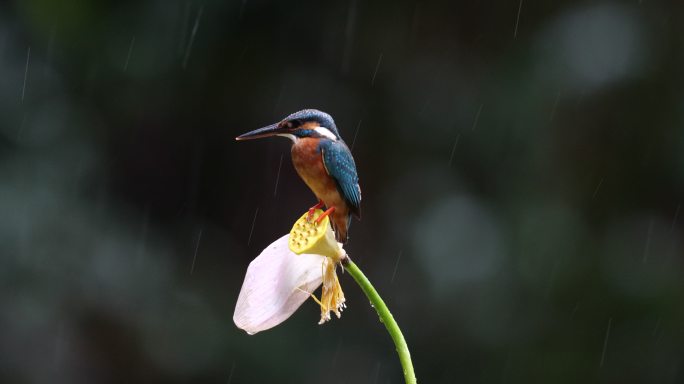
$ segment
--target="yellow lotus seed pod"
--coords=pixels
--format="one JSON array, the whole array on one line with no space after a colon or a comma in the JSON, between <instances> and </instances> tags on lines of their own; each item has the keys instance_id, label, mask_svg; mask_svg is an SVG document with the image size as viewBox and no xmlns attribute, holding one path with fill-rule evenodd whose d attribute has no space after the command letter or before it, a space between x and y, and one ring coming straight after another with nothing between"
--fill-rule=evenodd
<instances>
[{"instance_id":1,"label":"yellow lotus seed pod","mask_svg":"<svg viewBox=\"0 0 684 384\"><path fill-rule=\"evenodd\" d=\"M290 235L290 239L296 238L301 240L294 243L289 241L289 247L291 251L297 254L316 254L328 257L336 261L340 260L344 257L345 253L335 239L334 233L330 225L330 220L328 216L324 217L319 224L315 223L316 218L324 212L319 209L314 212L313 218L309 221L307 212L302 215L293 226Z\"/></svg>"}]
</instances>

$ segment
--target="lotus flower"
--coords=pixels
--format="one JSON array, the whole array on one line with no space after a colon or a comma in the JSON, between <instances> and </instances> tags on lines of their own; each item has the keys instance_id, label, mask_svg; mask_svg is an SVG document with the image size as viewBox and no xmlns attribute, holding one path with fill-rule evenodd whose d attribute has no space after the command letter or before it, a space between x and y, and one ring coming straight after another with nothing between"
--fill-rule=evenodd
<instances>
[{"instance_id":1,"label":"lotus flower","mask_svg":"<svg viewBox=\"0 0 684 384\"><path fill-rule=\"evenodd\" d=\"M261 252L249 265L237 302L233 319L236 325L248 333L253 334L274 327L287 319L311 296L321 307L320 325L331 319L330 312L334 312L339 319L345 305L345 299L336 272L337 267L347 255L341 245L335 241L335 236L327 216L318 223L307 212L296 221L290 233L278 239ZM320 301L312 294L321 284L322 288ZM313 215L321 215L324 211L316 210Z\"/></svg>"}]
</instances>

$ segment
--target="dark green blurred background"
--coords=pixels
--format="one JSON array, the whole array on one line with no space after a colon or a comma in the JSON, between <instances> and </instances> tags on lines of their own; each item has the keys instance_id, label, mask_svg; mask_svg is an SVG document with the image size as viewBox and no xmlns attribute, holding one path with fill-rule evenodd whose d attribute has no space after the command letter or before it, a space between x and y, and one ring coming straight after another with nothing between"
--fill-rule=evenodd
<instances>
[{"instance_id":1,"label":"dark green blurred background","mask_svg":"<svg viewBox=\"0 0 684 384\"><path fill-rule=\"evenodd\" d=\"M684 373L684 4L680 1L432 1L344 2L23 0L0 4L0 371L0 383L399 383L403 379L392 343L363 295L346 274L342 279L349 305L342 318L318 327L318 308L312 300L280 327L249 337L232 323L233 310L248 262L280 235L316 200L292 169L287 139L235 143L235 135L266 125L304 107L330 112L355 156L363 190L363 220L352 224L347 250L375 284L405 330L420 383L683 383Z\"/></svg>"}]
</instances>

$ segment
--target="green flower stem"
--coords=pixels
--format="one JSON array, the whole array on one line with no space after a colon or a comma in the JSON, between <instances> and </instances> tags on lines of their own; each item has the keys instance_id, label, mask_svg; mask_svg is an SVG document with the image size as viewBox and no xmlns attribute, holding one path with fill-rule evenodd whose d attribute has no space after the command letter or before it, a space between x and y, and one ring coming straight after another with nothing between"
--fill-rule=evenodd
<instances>
[{"instance_id":1,"label":"green flower stem","mask_svg":"<svg viewBox=\"0 0 684 384\"><path fill-rule=\"evenodd\" d=\"M403 369L406 384L416 384L417 382L414 371L408 346L398 325L383 300L367 278L353 261L347 256L342 262L345 269L353 278L361 288L368 298L380 317L380 320L385 326L395 344L399 359Z\"/></svg>"}]
</instances>

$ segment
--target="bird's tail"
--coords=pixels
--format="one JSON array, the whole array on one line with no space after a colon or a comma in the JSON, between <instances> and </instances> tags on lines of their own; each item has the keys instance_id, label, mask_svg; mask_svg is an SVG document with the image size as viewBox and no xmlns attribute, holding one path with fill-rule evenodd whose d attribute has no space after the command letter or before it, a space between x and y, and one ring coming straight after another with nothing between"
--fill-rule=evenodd
<instances>
[{"instance_id":1,"label":"bird's tail","mask_svg":"<svg viewBox=\"0 0 684 384\"><path fill-rule=\"evenodd\" d=\"M346 216L346 221L343 223L337 223L333 220L332 222L335 233L336 241L337 241L343 244L347 242L348 238L348 232L351 221L351 214Z\"/></svg>"}]
</instances>

